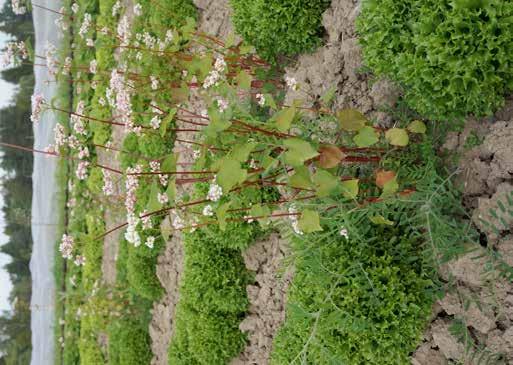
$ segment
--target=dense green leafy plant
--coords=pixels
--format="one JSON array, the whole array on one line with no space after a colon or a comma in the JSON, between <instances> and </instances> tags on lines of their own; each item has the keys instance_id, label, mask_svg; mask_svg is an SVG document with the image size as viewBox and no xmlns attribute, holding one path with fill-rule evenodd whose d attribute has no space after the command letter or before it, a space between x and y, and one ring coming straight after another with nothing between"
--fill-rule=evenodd
<instances>
[{"instance_id":1,"label":"dense green leafy plant","mask_svg":"<svg viewBox=\"0 0 513 365\"><path fill-rule=\"evenodd\" d=\"M260 55L270 60L280 54L292 55L311 50L320 43L320 37L322 33L321 24L321 15L331 2L327 0L258 0L254 1L242 0L231 0L231 5L233 9L233 22L238 33L249 43L255 46Z\"/></svg>"},{"instance_id":2,"label":"dense green leafy plant","mask_svg":"<svg viewBox=\"0 0 513 365\"><path fill-rule=\"evenodd\" d=\"M470 113L478 116L491 114L503 104L505 94L513 89L512 47L511 18L513 14L513 4L507 1L497 0L475 1L471 0L443 1L428 0L416 1L412 0L390 1L366 0L362 4L362 10L358 22L365 63L377 76L386 76L396 81L403 87L407 102L411 107L427 117L439 120L461 118Z\"/></svg>"},{"instance_id":3,"label":"dense green leafy plant","mask_svg":"<svg viewBox=\"0 0 513 365\"><path fill-rule=\"evenodd\" d=\"M134 318L130 319L126 318L110 326L109 331L109 364L114 365L132 365L149 364L153 356L151 349L151 340L147 328L142 327Z\"/></svg>"},{"instance_id":4,"label":"dense green leafy plant","mask_svg":"<svg viewBox=\"0 0 513 365\"><path fill-rule=\"evenodd\" d=\"M235 241L242 247L249 245L259 231L257 224L229 224L224 232L216 226L209 227L206 231L202 229L185 236L185 264L180 290L180 300L175 316L177 320L174 337L169 350L169 364L203 364L222 365L235 356L244 347L245 337L238 328L241 318L249 305L244 291L250 279L239 250L231 247Z\"/></svg>"},{"instance_id":5,"label":"dense green leafy plant","mask_svg":"<svg viewBox=\"0 0 513 365\"><path fill-rule=\"evenodd\" d=\"M410 351L415 349L430 311L432 297L430 291L431 283L424 271L415 232L409 229L408 224L400 223L407 221L407 211L394 205L378 206L354 212L334 212L324 220L325 232L292 238L292 245L296 257L294 264L296 272L288 298L287 320L276 338L273 364L299 364L304 363L327 364L337 363L352 364L388 364L407 363ZM386 216L381 220L371 219L382 215Z\"/></svg>"}]
</instances>

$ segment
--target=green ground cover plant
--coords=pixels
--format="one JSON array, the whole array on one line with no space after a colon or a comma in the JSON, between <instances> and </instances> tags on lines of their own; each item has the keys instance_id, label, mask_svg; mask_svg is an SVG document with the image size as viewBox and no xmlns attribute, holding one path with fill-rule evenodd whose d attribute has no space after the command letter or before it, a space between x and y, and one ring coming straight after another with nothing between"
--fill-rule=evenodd
<instances>
[{"instance_id":1,"label":"green ground cover plant","mask_svg":"<svg viewBox=\"0 0 513 365\"><path fill-rule=\"evenodd\" d=\"M230 0L233 11L232 20L238 33L250 44L254 45L260 55L269 60L275 59L279 55L294 55L312 50L320 44L322 34L321 15L331 2L327 0L273 0L269 1L263 0L250 1L246 0Z\"/></svg>"},{"instance_id":2,"label":"green ground cover plant","mask_svg":"<svg viewBox=\"0 0 513 365\"><path fill-rule=\"evenodd\" d=\"M513 4L499 0L481 1L435 1L431 0L415 1L410 0L398 1L389 0L383 1L367 0L362 3L362 11L357 23L365 63L374 74L390 78L402 86L408 105L426 117L435 120L461 119L470 113L477 116L490 115L504 103L504 97L513 87L512 55L511 50L511 18L513 14Z\"/></svg>"}]
</instances>

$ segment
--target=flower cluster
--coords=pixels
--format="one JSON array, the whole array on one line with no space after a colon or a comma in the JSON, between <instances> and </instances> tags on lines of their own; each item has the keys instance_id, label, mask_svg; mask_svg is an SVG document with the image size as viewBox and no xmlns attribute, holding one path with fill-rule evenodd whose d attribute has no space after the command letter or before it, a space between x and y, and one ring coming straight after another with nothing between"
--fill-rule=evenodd
<instances>
[{"instance_id":1,"label":"flower cluster","mask_svg":"<svg viewBox=\"0 0 513 365\"><path fill-rule=\"evenodd\" d=\"M219 201L223 194L222 188L215 182L210 185L209 190L207 196L207 200L209 200L215 202Z\"/></svg>"},{"instance_id":2,"label":"flower cluster","mask_svg":"<svg viewBox=\"0 0 513 365\"><path fill-rule=\"evenodd\" d=\"M54 128L54 139L55 147L57 150L65 145L66 145L68 138L67 138L65 129L63 125L59 123L57 123Z\"/></svg>"},{"instance_id":3,"label":"flower cluster","mask_svg":"<svg viewBox=\"0 0 513 365\"><path fill-rule=\"evenodd\" d=\"M129 45L131 36L130 23L128 18L125 14L121 19L118 24L117 31L118 38L120 39L120 45L121 47L125 47Z\"/></svg>"},{"instance_id":4,"label":"flower cluster","mask_svg":"<svg viewBox=\"0 0 513 365\"><path fill-rule=\"evenodd\" d=\"M43 110L43 106L45 102L45 100L42 94L37 93L33 95L31 99L32 105L32 113L30 119L33 123L35 123L39 122L41 114Z\"/></svg>"},{"instance_id":5,"label":"flower cluster","mask_svg":"<svg viewBox=\"0 0 513 365\"><path fill-rule=\"evenodd\" d=\"M127 177L125 186L126 188L126 194L125 205L127 212L127 224L128 222L127 230L125 234L125 237L127 241L137 247L141 244L140 234L137 231L137 227L139 223L140 219L135 216L136 193L139 186L139 182L138 175L132 175L141 173L143 169L141 165L136 165L135 167L131 167L127 168Z\"/></svg>"},{"instance_id":6,"label":"flower cluster","mask_svg":"<svg viewBox=\"0 0 513 365\"><path fill-rule=\"evenodd\" d=\"M67 259L71 259L74 246L74 241L73 237L69 236L70 235L63 234L59 248L59 250L61 253L63 258Z\"/></svg>"},{"instance_id":7,"label":"flower cluster","mask_svg":"<svg viewBox=\"0 0 513 365\"><path fill-rule=\"evenodd\" d=\"M80 135L86 135L87 131L84 125L82 117L84 114L85 106L85 102L82 100L77 103L76 111L72 114L70 118L71 124L72 125L75 132Z\"/></svg>"},{"instance_id":8,"label":"flower cluster","mask_svg":"<svg viewBox=\"0 0 513 365\"><path fill-rule=\"evenodd\" d=\"M299 85L296 79L292 77L286 76L285 79L285 81L288 87L293 90L296 91L299 89Z\"/></svg>"},{"instance_id":9,"label":"flower cluster","mask_svg":"<svg viewBox=\"0 0 513 365\"><path fill-rule=\"evenodd\" d=\"M10 66L12 64L16 65L18 61L18 58L24 60L28 58L28 51L26 45L23 41L18 42L8 42L2 56L1 66L4 67Z\"/></svg>"},{"instance_id":10,"label":"flower cluster","mask_svg":"<svg viewBox=\"0 0 513 365\"><path fill-rule=\"evenodd\" d=\"M89 69L90 73L92 74L96 74L97 72L97 68L98 64L96 60L94 59L90 62Z\"/></svg>"},{"instance_id":11,"label":"flower cluster","mask_svg":"<svg viewBox=\"0 0 513 365\"><path fill-rule=\"evenodd\" d=\"M217 101L218 107L220 112L223 113L228 109L229 105L228 101L224 99L218 98Z\"/></svg>"},{"instance_id":12,"label":"flower cluster","mask_svg":"<svg viewBox=\"0 0 513 365\"><path fill-rule=\"evenodd\" d=\"M83 21L79 30L79 36L83 39L84 39L89 30L90 27L92 22L92 18L91 14L85 12Z\"/></svg>"},{"instance_id":13,"label":"flower cluster","mask_svg":"<svg viewBox=\"0 0 513 365\"><path fill-rule=\"evenodd\" d=\"M59 67L59 63L57 55L57 48L52 43L48 42L47 43L45 49L46 67L47 65L48 73L51 75L56 75L58 71Z\"/></svg>"},{"instance_id":14,"label":"flower cluster","mask_svg":"<svg viewBox=\"0 0 513 365\"><path fill-rule=\"evenodd\" d=\"M217 57L214 65L214 69L208 74L204 81L203 86L204 89L207 89L213 86L217 86L219 82L222 78L222 73L226 70L227 66L227 65L223 57Z\"/></svg>"},{"instance_id":15,"label":"flower cluster","mask_svg":"<svg viewBox=\"0 0 513 365\"><path fill-rule=\"evenodd\" d=\"M205 216L213 216L214 214L212 206L209 204L207 204L203 209L202 214Z\"/></svg>"},{"instance_id":16,"label":"flower cluster","mask_svg":"<svg viewBox=\"0 0 513 365\"><path fill-rule=\"evenodd\" d=\"M11 4L12 6L13 13L17 15L21 15L25 14L27 10L26 6L21 5L20 0L12 0Z\"/></svg>"},{"instance_id":17,"label":"flower cluster","mask_svg":"<svg viewBox=\"0 0 513 365\"><path fill-rule=\"evenodd\" d=\"M63 7L61 7L59 11L60 15L55 21L55 25L60 29L64 31L68 30L69 26L69 24L67 21L65 13L65 8Z\"/></svg>"},{"instance_id":18,"label":"flower cluster","mask_svg":"<svg viewBox=\"0 0 513 365\"><path fill-rule=\"evenodd\" d=\"M256 94L256 98L258 102L259 105L263 107L264 105L265 107L266 100L264 95L259 93L260 94Z\"/></svg>"},{"instance_id":19,"label":"flower cluster","mask_svg":"<svg viewBox=\"0 0 513 365\"><path fill-rule=\"evenodd\" d=\"M145 244L148 248L152 249L154 247L155 237L153 236L148 236L145 242Z\"/></svg>"},{"instance_id":20,"label":"flower cluster","mask_svg":"<svg viewBox=\"0 0 513 365\"><path fill-rule=\"evenodd\" d=\"M77 178L80 180L84 180L87 178L88 168L90 164L88 161L80 161L77 166L76 173Z\"/></svg>"}]
</instances>

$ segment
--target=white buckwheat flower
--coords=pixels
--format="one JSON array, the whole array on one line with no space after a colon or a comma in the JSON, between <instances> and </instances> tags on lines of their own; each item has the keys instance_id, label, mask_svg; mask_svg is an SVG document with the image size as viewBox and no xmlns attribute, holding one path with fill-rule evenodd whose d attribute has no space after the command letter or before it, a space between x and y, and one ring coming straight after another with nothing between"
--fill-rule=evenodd
<instances>
[{"instance_id":1,"label":"white buckwheat flower","mask_svg":"<svg viewBox=\"0 0 513 365\"><path fill-rule=\"evenodd\" d=\"M220 98L219 99L218 97L217 102L219 109L219 111L222 113L228 109L229 105L228 101Z\"/></svg>"},{"instance_id":2,"label":"white buckwheat flower","mask_svg":"<svg viewBox=\"0 0 513 365\"><path fill-rule=\"evenodd\" d=\"M149 236L148 238L147 236L147 240L146 238L145 244L148 248L153 249L155 240L155 237L153 236Z\"/></svg>"},{"instance_id":3,"label":"white buckwheat flower","mask_svg":"<svg viewBox=\"0 0 513 365\"><path fill-rule=\"evenodd\" d=\"M206 216L213 216L214 214L212 206L209 204L205 206L202 212L203 215Z\"/></svg>"},{"instance_id":4,"label":"white buckwheat flower","mask_svg":"<svg viewBox=\"0 0 513 365\"><path fill-rule=\"evenodd\" d=\"M296 91L300 88L299 87L298 83L296 79L292 77L286 76L285 79L287 86L293 90Z\"/></svg>"},{"instance_id":5,"label":"white buckwheat flower","mask_svg":"<svg viewBox=\"0 0 513 365\"><path fill-rule=\"evenodd\" d=\"M264 95L259 93L260 94L256 94L256 98L258 102L259 105L263 107L264 105L265 107L265 104L266 100Z\"/></svg>"},{"instance_id":6,"label":"white buckwheat flower","mask_svg":"<svg viewBox=\"0 0 513 365\"><path fill-rule=\"evenodd\" d=\"M138 3L136 4L135 4L133 9L134 11L134 15L139 16L143 15L142 14L142 5Z\"/></svg>"},{"instance_id":7,"label":"white buckwheat flower","mask_svg":"<svg viewBox=\"0 0 513 365\"><path fill-rule=\"evenodd\" d=\"M169 203L169 199L166 193L158 193L157 198L158 202L161 204L165 204Z\"/></svg>"},{"instance_id":8,"label":"white buckwheat flower","mask_svg":"<svg viewBox=\"0 0 513 365\"><path fill-rule=\"evenodd\" d=\"M78 164L76 171L76 175L79 180L84 180L87 178L88 168L90 163L87 161L80 161Z\"/></svg>"},{"instance_id":9,"label":"white buckwheat flower","mask_svg":"<svg viewBox=\"0 0 513 365\"><path fill-rule=\"evenodd\" d=\"M151 86L152 90L157 90L159 85L159 81L158 80L155 76L151 75L150 78L151 82Z\"/></svg>"},{"instance_id":10,"label":"white buckwheat flower","mask_svg":"<svg viewBox=\"0 0 513 365\"><path fill-rule=\"evenodd\" d=\"M214 182L210 185L209 190L207 195L207 199L211 201L215 202L219 201L223 194L222 188Z\"/></svg>"},{"instance_id":11,"label":"white buckwheat flower","mask_svg":"<svg viewBox=\"0 0 513 365\"><path fill-rule=\"evenodd\" d=\"M348 230L346 228L342 228L339 233L339 234L347 239L349 239L349 237Z\"/></svg>"},{"instance_id":12,"label":"white buckwheat flower","mask_svg":"<svg viewBox=\"0 0 513 365\"><path fill-rule=\"evenodd\" d=\"M97 66L98 64L96 60L92 60L90 63L89 68L90 73L95 74L97 73Z\"/></svg>"},{"instance_id":13,"label":"white buckwheat flower","mask_svg":"<svg viewBox=\"0 0 513 365\"><path fill-rule=\"evenodd\" d=\"M45 101L44 97L40 94L34 94L32 97L32 113L30 118L33 123L35 123L39 122L41 113L42 113L43 107L43 103L44 105Z\"/></svg>"},{"instance_id":14,"label":"white buckwheat flower","mask_svg":"<svg viewBox=\"0 0 513 365\"><path fill-rule=\"evenodd\" d=\"M77 255L75 258L74 263L76 266L84 266L86 262L86 260L85 256L81 255Z\"/></svg>"}]
</instances>

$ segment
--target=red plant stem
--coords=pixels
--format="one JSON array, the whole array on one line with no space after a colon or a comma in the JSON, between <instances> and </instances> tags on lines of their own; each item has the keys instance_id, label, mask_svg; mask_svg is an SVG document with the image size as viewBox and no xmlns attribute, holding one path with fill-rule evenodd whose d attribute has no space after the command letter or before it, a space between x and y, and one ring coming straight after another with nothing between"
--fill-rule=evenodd
<instances>
[{"instance_id":1,"label":"red plant stem","mask_svg":"<svg viewBox=\"0 0 513 365\"><path fill-rule=\"evenodd\" d=\"M185 174L183 175L190 174L214 174L217 172L215 171L173 171L169 172L150 172L134 173L130 173L126 175L135 175L139 176L144 175L174 175Z\"/></svg>"}]
</instances>

